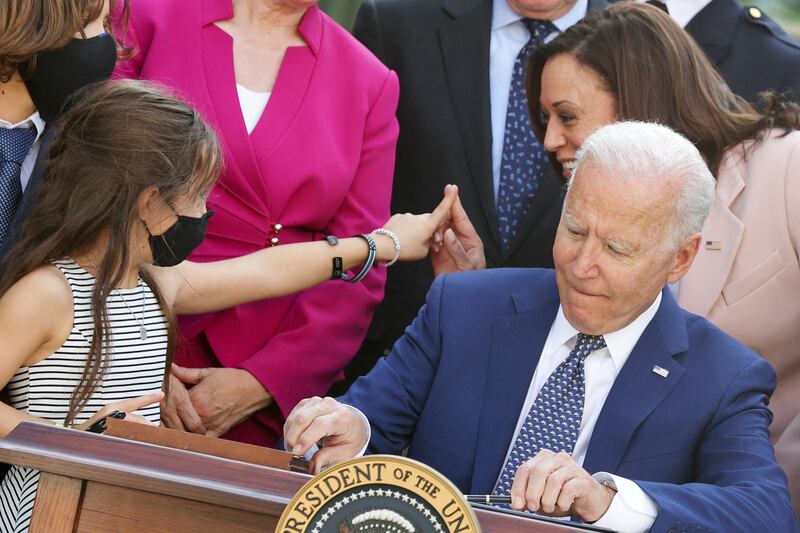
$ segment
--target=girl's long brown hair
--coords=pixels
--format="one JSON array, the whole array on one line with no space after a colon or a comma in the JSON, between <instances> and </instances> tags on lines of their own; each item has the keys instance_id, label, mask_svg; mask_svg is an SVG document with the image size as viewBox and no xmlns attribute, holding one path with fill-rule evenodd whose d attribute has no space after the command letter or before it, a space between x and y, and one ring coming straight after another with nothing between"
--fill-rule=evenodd
<instances>
[{"instance_id":1,"label":"girl's long brown hair","mask_svg":"<svg viewBox=\"0 0 800 533\"><path fill-rule=\"evenodd\" d=\"M93 338L81 381L71 401L67 424L82 410L105 372L110 353L109 324L105 305L111 291L120 285L131 257L130 242L135 226L143 224L138 215L137 201L145 189L156 187L168 203L185 194L193 199L204 196L211 189L221 169L222 154L216 137L197 112L162 90L138 81L125 80L103 83L87 88L76 97L74 105L61 119L37 200L23 228L21 237L6 259L0 278L0 296L25 275L55 260L87 252L102 238L107 238L108 246L99 264L92 296ZM152 279L142 270L142 278L151 287L169 321L168 366L174 349L175 330L174 317Z\"/></svg>"},{"instance_id":2,"label":"girl's long brown hair","mask_svg":"<svg viewBox=\"0 0 800 533\"><path fill-rule=\"evenodd\" d=\"M769 128L789 130L797 129L800 122L800 107L771 93L762 94L762 109L760 113L742 98L733 93L692 38L665 13L656 7L630 2L620 2L603 11L592 13L552 41L537 49L531 59L528 77L528 94L532 125L539 139L543 139L547 125L543 124L540 102L542 70L549 59L560 54L569 54L600 76L606 87L617 99L619 120L635 120L662 123L681 133L693 142L704 157L712 173L716 174L725 151L748 139L760 139Z\"/></svg>"},{"instance_id":3,"label":"girl's long brown hair","mask_svg":"<svg viewBox=\"0 0 800 533\"><path fill-rule=\"evenodd\" d=\"M104 0L1 0L0 5L0 82L7 82L18 69L24 78L34 69L36 56L42 52L63 47L77 34L81 34L86 25L98 18L103 10ZM129 15L129 0L110 0L110 11L119 22L116 26L125 29ZM124 47L120 47L120 51L127 55L130 51ZM124 35L120 35L116 42L124 42Z\"/></svg>"}]
</instances>

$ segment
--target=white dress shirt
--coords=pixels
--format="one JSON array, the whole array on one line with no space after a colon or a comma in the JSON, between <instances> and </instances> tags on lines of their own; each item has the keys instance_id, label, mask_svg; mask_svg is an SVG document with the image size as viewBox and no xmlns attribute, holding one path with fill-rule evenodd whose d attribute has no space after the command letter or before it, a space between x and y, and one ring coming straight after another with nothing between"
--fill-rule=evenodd
<instances>
[{"instance_id":1,"label":"white dress shirt","mask_svg":"<svg viewBox=\"0 0 800 533\"><path fill-rule=\"evenodd\" d=\"M38 111L24 120L15 124L12 124L0 118L0 128L10 129L24 127L22 128L34 127L37 131L37 135L31 148L23 161L21 166L20 179L23 192L24 192L28 184L39 153L40 140L45 128L45 122L40 116Z\"/></svg>"},{"instance_id":2,"label":"white dress shirt","mask_svg":"<svg viewBox=\"0 0 800 533\"><path fill-rule=\"evenodd\" d=\"M618 375L644 331L658 310L662 297L660 292L652 305L630 324L620 330L603 335L607 347L591 353L585 360L585 394L584 409L579 432L572 455L577 464L582 465L597 421L606 399ZM626 533L643 532L650 529L657 515L657 505L647 494L632 481L608 473L597 473L598 478L611 477L617 486L618 492L607 512L595 525ZM517 425L503 464L507 460L519 432L537 396L549 377L568 356L575 345L579 333L566 319L560 306L550 330L521 410Z\"/></svg>"},{"instance_id":3,"label":"white dress shirt","mask_svg":"<svg viewBox=\"0 0 800 533\"><path fill-rule=\"evenodd\" d=\"M260 119L268 103L272 92L263 92L253 91L237 83L236 86L242 114L248 134L252 133Z\"/></svg>"},{"instance_id":4,"label":"white dress shirt","mask_svg":"<svg viewBox=\"0 0 800 533\"><path fill-rule=\"evenodd\" d=\"M683 28L704 8L712 1L710 0L662 0L666 6L671 17ZM637 0L644 3L647 0Z\"/></svg>"},{"instance_id":5,"label":"white dress shirt","mask_svg":"<svg viewBox=\"0 0 800 533\"><path fill-rule=\"evenodd\" d=\"M490 44L490 59L489 70L492 141L492 169L495 200L498 195L508 98L513 74L513 69L516 58L522 48L530 39L530 33L521 20L523 17L512 10L506 0L494 0ZM566 14L552 22L561 33L585 17L589 0L578 0ZM548 42L557 36L558 32L553 32L544 40Z\"/></svg>"}]
</instances>

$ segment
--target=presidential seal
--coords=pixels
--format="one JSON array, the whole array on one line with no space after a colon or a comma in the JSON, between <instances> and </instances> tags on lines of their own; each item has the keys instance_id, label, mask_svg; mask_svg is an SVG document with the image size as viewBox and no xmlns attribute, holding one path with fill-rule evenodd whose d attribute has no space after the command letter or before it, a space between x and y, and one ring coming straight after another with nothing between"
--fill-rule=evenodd
<instances>
[{"instance_id":1,"label":"presidential seal","mask_svg":"<svg viewBox=\"0 0 800 533\"><path fill-rule=\"evenodd\" d=\"M277 533L467 533L480 532L480 526L469 504L456 487L438 472L416 461L398 456L374 455L349 461L323 471L303 486L285 509L276 529Z\"/></svg>"}]
</instances>

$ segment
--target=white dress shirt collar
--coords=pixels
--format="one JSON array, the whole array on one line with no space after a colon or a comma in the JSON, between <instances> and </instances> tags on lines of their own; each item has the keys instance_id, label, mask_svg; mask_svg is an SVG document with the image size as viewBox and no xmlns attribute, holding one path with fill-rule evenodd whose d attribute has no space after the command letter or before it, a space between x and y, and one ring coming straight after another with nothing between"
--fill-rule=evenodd
<instances>
[{"instance_id":1,"label":"white dress shirt collar","mask_svg":"<svg viewBox=\"0 0 800 533\"><path fill-rule=\"evenodd\" d=\"M663 0L671 17L683 28L704 8L712 1L710 0ZM647 0L637 0L643 2Z\"/></svg>"},{"instance_id":2,"label":"white dress shirt collar","mask_svg":"<svg viewBox=\"0 0 800 533\"><path fill-rule=\"evenodd\" d=\"M619 330L603 335L605 341L616 371L619 372L627 360L636 344L658 310L663 295L659 292L658 296L650 306L630 324ZM558 347L572 340L579 333L565 318L562 307L560 305L557 314L552 326L543 354L550 354Z\"/></svg>"},{"instance_id":3,"label":"white dress shirt collar","mask_svg":"<svg viewBox=\"0 0 800 533\"><path fill-rule=\"evenodd\" d=\"M507 0L494 0L493 6L492 31L498 29L525 18L513 10L509 5ZM585 17L588 7L588 0L577 0L571 9L565 14L552 22L561 33Z\"/></svg>"},{"instance_id":4,"label":"white dress shirt collar","mask_svg":"<svg viewBox=\"0 0 800 533\"><path fill-rule=\"evenodd\" d=\"M0 127L9 129L21 127L28 127L32 126L36 128L37 132L37 136L34 142L43 134L45 127L45 122L41 117L38 111L36 111L29 117L15 124L13 124L0 118Z\"/></svg>"}]
</instances>

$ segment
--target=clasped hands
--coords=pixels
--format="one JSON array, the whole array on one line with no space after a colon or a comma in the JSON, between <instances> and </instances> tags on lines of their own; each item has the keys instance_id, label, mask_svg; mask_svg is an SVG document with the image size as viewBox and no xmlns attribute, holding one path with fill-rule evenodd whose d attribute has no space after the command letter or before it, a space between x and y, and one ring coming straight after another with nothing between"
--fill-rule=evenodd
<instances>
[{"instance_id":1,"label":"clasped hands","mask_svg":"<svg viewBox=\"0 0 800 533\"><path fill-rule=\"evenodd\" d=\"M604 486L578 465L568 453L542 450L534 457L521 465L517 470L511 490L512 508L516 510L527 510L554 517L572 516L586 522L596 522L606 513L616 493L613 489ZM363 416L354 409L331 398L314 397L301 401L288 417L283 431L287 449L298 455L306 454L317 443L323 444L312 458L311 467L313 473L317 474L324 468L356 457L366 445L369 435Z\"/></svg>"},{"instance_id":2,"label":"clasped hands","mask_svg":"<svg viewBox=\"0 0 800 533\"><path fill-rule=\"evenodd\" d=\"M215 437L223 435L231 428L243 421L256 411L272 404L273 398L256 379L247 370L232 368L186 368L173 364L170 373L169 393L162 402L161 409L162 422L166 427ZM192 385L191 389L187 389L187 385Z\"/></svg>"}]
</instances>

